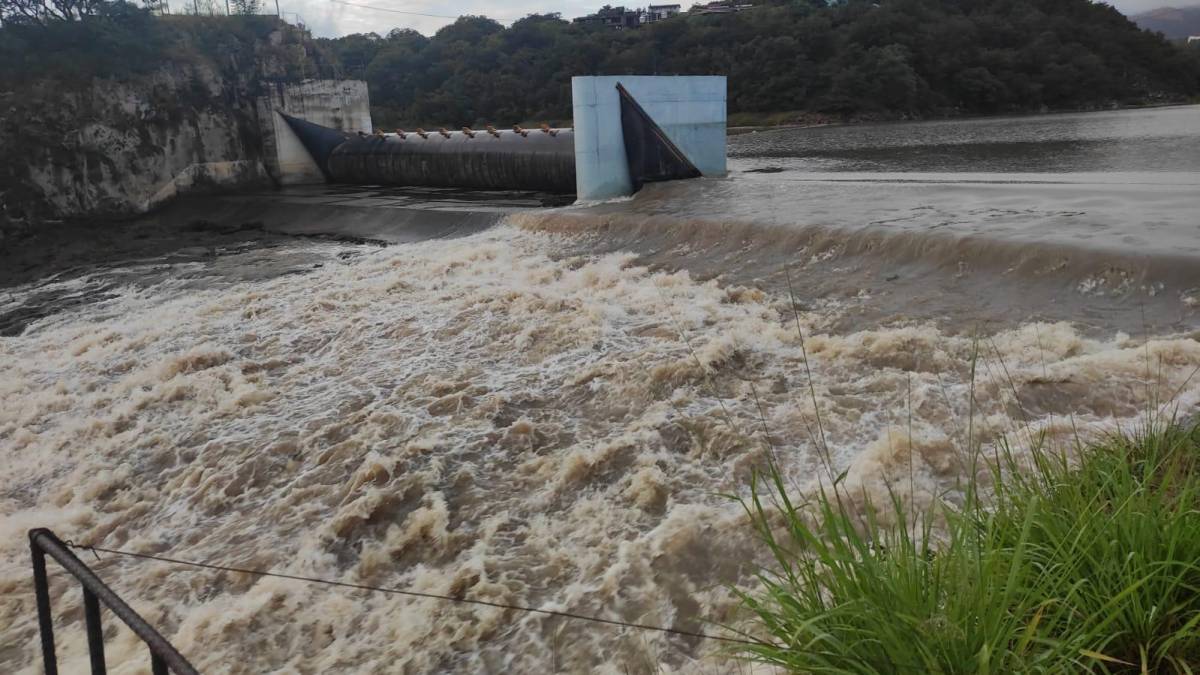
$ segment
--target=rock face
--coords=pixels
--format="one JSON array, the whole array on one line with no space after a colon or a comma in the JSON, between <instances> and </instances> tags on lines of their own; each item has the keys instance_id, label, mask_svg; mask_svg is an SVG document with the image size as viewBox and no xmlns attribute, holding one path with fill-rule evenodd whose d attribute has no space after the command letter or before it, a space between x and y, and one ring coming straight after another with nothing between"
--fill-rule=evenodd
<instances>
[{"instance_id":1,"label":"rock face","mask_svg":"<svg viewBox=\"0 0 1200 675\"><path fill-rule=\"evenodd\" d=\"M4 195L4 207L10 219L46 220L86 216L118 217L141 213L154 206L160 193L180 174L192 174L202 185L208 166L221 167L227 177L237 176L239 181L264 181L253 97L247 96L239 82L230 82L203 65L170 65L132 81L95 80L83 91L64 92L52 89L56 83L46 82L28 95L10 97L3 124L14 183ZM229 171L231 162L242 168Z\"/></svg>"},{"instance_id":2,"label":"rock face","mask_svg":"<svg viewBox=\"0 0 1200 675\"><path fill-rule=\"evenodd\" d=\"M310 41L289 36L291 44L281 45L280 34L296 30L283 25L260 45L252 45L253 62L217 55L166 60L151 72L113 79L94 79L82 86L45 78L0 95L0 231L27 228L61 219L115 219L141 214L181 193L268 186L273 182L265 155L274 151L269 137L264 144L264 130L272 126L270 107L261 104L274 88L295 86L299 81L297 62L311 66L319 58Z\"/></svg>"}]
</instances>

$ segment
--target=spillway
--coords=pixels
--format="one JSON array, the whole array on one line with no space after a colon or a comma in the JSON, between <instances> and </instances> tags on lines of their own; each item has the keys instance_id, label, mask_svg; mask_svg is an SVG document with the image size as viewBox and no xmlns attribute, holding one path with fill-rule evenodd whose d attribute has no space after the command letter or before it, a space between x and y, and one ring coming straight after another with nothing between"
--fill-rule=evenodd
<instances>
[{"instance_id":1,"label":"spillway","mask_svg":"<svg viewBox=\"0 0 1200 675\"><path fill-rule=\"evenodd\" d=\"M330 181L338 183L446 187L493 190L532 190L557 193L575 192L574 133L569 129L557 129L405 132L365 135L351 134L287 116L287 121Z\"/></svg>"},{"instance_id":2,"label":"spillway","mask_svg":"<svg viewBox=\"0 0 1200 675\"><path fill-rule=\"evenodd\" d=\"M296 102L289 107L283 98L271 112L269 128L264 130L267 170L279 185L300 185L324 182L353 185L440 188L491 191L515 191L574 195L578 201L591 202L631 196L647 183L726 175L726 78L711 76L629 76L579 76L571 78L572 128L507 128L415 130L371 133L373 125L362 101L351 115L323 98Z\"/></svg>"}]
</instances>

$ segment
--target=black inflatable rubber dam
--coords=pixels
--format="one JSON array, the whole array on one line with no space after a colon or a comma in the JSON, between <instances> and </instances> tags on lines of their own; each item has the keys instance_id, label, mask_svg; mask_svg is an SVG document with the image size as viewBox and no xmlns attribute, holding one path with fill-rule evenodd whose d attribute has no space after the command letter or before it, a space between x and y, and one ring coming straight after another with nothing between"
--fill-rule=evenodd
<instances>
[{"instance_id":1,"label":"black inflatable rubber dam","mask_svg":"<svg viewBox=\"0 0 1200 675\"><path fill-rule=\"evenodd\" d=\"M576 188L574 133L572 129L525 129L499 130L425 131L365 134L344 132L283 114L283 116L330 182L351 184L438 187L490 190L519 190L571 194ZM700 172L622 86L618 85L622 131L631 182L635 192L646 182L698 177Z\"/></svg>"},{"instance_id":2,"label":"black inflatable rubber dam","mask_svg":"<svg viewBox=\"0 0 1200 675\"><path fill-rule=\"evenodd\" d=\"M390 134L351 134L286 116L286 120L330 181L337 183L442 187L493 190L530 190L557 193L575 192L574 134L570 129L411 132Z\"/></svg>"}]
</instances>

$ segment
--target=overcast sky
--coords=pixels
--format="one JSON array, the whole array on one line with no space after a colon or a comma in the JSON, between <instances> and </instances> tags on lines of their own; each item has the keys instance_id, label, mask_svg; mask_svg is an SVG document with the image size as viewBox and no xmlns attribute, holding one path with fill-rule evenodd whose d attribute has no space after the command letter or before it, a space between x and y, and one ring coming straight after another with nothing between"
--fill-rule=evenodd
<instances>
[{"instance_id":1,"label":"overcast sky","mask_svg":"<svg viewBox=\"0 0 1200 675\"><path fill-rule=\"evenodd\" d=\"M337 3L332 0L278 0L282 12L299 14L318 37L332 37L354 33L375 32L382 36L394 28L412 28L429 35L454 19L411 15ZM605 3L617 5L621 0L496 0L492 2L481 0L344 0L354 4L423 14L453 16L464 14L482 14L506 24L531 13L560 12L567 19L589 13ZM1112 4L1127 14L1172 4L1181 5L1197 4L1197 0L1112 0ZM675 0L686 7L696 0ZM637 2L626 2L627 6L639 6ZM264 0L269 7L275 0Z\"/></svg>"}]
</instances>

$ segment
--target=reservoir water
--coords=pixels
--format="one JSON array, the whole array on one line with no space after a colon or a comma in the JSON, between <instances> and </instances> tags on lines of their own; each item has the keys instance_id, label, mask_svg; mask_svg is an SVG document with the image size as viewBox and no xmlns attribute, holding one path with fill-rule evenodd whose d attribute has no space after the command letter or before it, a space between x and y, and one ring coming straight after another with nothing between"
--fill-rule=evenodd
<instances>
[{"instance_id":1,"label":"reservoir water","mask_svg":"<svg viewBox=\"0 0 1200 675\"><path fill-rule=\"evenodd\" d=\"M1195 105L1151 109L888 124L822 127L813 129L783 130L735 136L730 145L730 156L743 166L778 166L810 172L839 171L929 173L963 172L976 173L1059 173L1200 172L1200 110Z\"/></svg>"},{"instance_id":2,"label":"reservoir water","mask_svg":"<svg viewBox=\"0 0 1200 675\"><path fill-rule=\"evenodd\" d=\"M403 227L386 210L413 196L366 189L372 202L295 233L239 221L194 223L168 213L132 225L64 231L0 251L0 489L0 672L40 672L25 530L40 525L78 542L200 561L544 608L694 631L740 621L732 587L750 587L761 555L738 504L721 495L746 493L750 472L774 453L798 494L826 478L825 453L861 505L894 492L920 505L953 498L971 439L1020 445L1041 434L1062 445L1160 414L1197 415L1200 386L1200 107L772 131L730 137L730 176L650 186L631 200L548 209L491 208L493 226L429 226L462 204L434 194ZM205 672L513 672L688 673L745 672L706 641L482 607L338 589L106 556L93 567ZM87 669L78 588L57 572L51 575L63 673ZM112 620L106 649L112 672L145 672L143 645ZM284 193L270 199L323 206L364 197Z\"/></svg>"}]
</instances>

